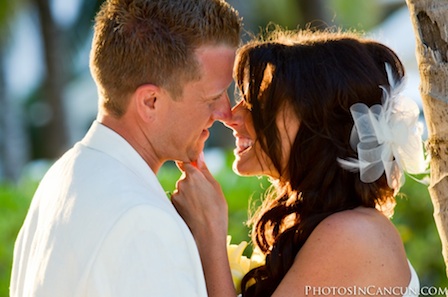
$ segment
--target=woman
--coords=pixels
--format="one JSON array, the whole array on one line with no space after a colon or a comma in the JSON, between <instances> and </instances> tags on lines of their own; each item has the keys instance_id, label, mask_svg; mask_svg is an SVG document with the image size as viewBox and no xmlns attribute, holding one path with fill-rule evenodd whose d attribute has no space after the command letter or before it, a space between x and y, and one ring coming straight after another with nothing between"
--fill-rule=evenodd
<instances>
[{"instance_id":1,"label":"woman","mask_svg":"<svg viewBox=\"0 0 448 297\"><path fill-rule=\"evenodd\" d=\"M249 272L242 281L242 296L369 295L397 296L418 294L418 279L406 256L399 234L389 219L395 204L395 196L403 182L403 170L413 173L424 170L421 130L417 122L419 112L416 104L398 95L405 69L396 54L384 45L347 32L290 32L277 29L267 39L251 41L238 51L234 75L242 99L232 110L232 119L225 124L233 130L236 141L234 171L241 175L267 175L272 179L274 189L253 217L252 241L266 256L266 264ZM177 191L173 196L173 203L189 225L196 240L202 260L208 288L209 296L235 296L226 257L227 209L221 190L201 159L195 164L179 164L184 175L177 185Z\"/></svg>"}]
</instances>

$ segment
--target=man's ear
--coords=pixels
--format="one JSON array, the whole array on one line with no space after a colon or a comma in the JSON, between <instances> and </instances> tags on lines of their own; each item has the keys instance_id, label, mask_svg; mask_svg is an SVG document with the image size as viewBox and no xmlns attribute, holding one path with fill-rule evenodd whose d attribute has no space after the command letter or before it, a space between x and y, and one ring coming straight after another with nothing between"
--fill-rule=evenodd
<instances>
[{"instance_id":1,"label":"man's ear","mask_svg":"<svg viewBox=\"0 0 448 297\"><path fill-rule=\"evenodd\" d=\"M137 89L134 93L133 99L138 114L143 121L148 122L154 120L156 110L158 106L158 100L160 93L160 87L150 84L146 84L137 88Z\"/></svg>"}]
</instances>

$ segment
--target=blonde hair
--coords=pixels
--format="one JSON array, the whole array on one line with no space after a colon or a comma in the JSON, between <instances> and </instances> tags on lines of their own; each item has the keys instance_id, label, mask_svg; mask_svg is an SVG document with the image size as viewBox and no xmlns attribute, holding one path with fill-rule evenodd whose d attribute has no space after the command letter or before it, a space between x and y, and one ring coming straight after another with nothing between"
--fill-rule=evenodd
<instances>
[{"instance_id":1,"label":"blonde hair","mask_svg":"<svg viewBox=\"0 0 448 297\"><path fill-rule=\"evenodd\" d=\"M94 34L91 52L90 67L92 75L98 87L100 102L100 108L104 108L117 117L121 116L125 113L129 96L135 89L144 84L150 83L166 88L175 97L181 94L183 83L200 77L197 63L195 59L195 50L202 45L209 44L226 44L230 46L237 47L240 41L241 20L235 10L223 0L110 0L103 3L95 19Z\"/></svg>"}]
</instances>

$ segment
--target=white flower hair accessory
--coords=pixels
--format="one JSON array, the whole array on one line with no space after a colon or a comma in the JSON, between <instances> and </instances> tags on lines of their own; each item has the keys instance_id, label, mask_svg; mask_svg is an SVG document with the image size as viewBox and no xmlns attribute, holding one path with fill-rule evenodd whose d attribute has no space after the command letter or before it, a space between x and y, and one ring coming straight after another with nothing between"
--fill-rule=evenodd
<instances>
[{"instance_id":1,"label":"white flower hair accessory","mask_svg":"<svg viewBox=\"0 0 448 297\"><path fill-rule=\"evenodd\" d=\"M362 182L371 183L379 179L385 171L388 186L397 192L404 183L405 179L403 172L414 174L423 173L427 167L427 162L424 157L422 136L423 132L423 125L418 120L420 111L417 105L412 99L405 97L400 94L404 86L404 80L396 81L393 76L391 66L386 63L386 70L390 87L389 91L385 86L379 86L383 90L382 105L377 104L370 107L362 103L357 103L351 106L350 110L354 120L354 126L351 133L350 142L351 147L358 153L358 159L350 158L346 160L338 159L338 161L343 168L353 172L360 172L360 178Z\"/></svg>"}]
</instances>

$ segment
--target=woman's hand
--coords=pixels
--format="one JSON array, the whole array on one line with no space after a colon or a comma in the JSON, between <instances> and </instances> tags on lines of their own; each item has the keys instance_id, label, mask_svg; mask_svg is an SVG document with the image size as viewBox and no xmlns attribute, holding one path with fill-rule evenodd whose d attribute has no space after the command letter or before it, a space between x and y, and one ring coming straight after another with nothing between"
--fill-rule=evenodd
<instances>
[{"instance_id":1,"label":"woman's hand","mask_svg":"<svg viewBox=\"0 0 448 297\"><path fill-rule=\"evenodd\" d=\"M227 246L226 242L228 223L228 211L227 204L219 183L215 180L209 171L204 161L202 153L196 163L176 163L183 174L176 184L176 189L172 197L172 202L179 213L188 225L196 241L201 258L207 286L208 296L215 297L234 297L236 294L232 279L227 253Z\"/></svg>"},{"instance_id":2,"label":"woman's hand","mask_svg":"<svg viewBox=\"0 0 448 297\"><path fill-rule=\"evenodd\" d=\"M228 213L227 204L219 183L217 182L209 171L204 161L202 152L196 163L186 163L178 162L177 165L182 172L182 175L176 184L176 189L172 196L172 202L179 213L188 225L197 241L206 240L210 240L212 236L221 240L224 245L227 236L228 218Z\"/></svg>"}]
</instances>

